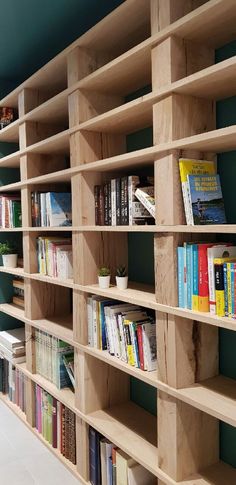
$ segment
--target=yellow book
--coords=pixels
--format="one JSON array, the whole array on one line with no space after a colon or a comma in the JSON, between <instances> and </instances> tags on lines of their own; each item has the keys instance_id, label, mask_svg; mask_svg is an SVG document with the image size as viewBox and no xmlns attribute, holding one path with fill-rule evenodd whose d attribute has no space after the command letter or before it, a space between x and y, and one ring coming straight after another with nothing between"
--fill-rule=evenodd
<instances>
[{"instance_id":1,"label":"yellow book","mask_svg":"<svg viewBox=\"0 0 236 485\"><path fill-rule=\"evenodd\" d=\"M133 366L135 365L135 360L133 352L133 348L130 331L129 324L130 324L130 320L124 320L124 323L126 335L126 345L127 353L128 363Z\"/></svg>"},{"instance_id":2,"label":"yellow book","mask_svg":"<svg viewBox=\"0 0 236 485\"><path fill-rule=\"evenodd\" d=\"M186 159L181 158L179 161L179 166L182 189L184 205L187 225L194 225L192 210L192 206L191 201L189 184L188 179L188 175L197 175L212 174L216 174L216 167L213 161Z\"/></svg>"}]
</instances>

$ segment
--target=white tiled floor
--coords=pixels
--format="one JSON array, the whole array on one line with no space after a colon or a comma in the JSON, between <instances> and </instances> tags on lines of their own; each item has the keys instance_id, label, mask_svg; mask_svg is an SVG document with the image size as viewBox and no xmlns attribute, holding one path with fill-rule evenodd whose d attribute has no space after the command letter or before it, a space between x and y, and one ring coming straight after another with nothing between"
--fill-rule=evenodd
<instances>
[{"instance_id":1,"label":"white tiled floor","mask_svg":"<svg viewBox=\"0 0 236 485\"><path fill-rule=\"evenodd\" d=\"M38 439L14 414L4 403L0 402L0 485L80 485L80 483Z\"/></svg>"}]
</instances>

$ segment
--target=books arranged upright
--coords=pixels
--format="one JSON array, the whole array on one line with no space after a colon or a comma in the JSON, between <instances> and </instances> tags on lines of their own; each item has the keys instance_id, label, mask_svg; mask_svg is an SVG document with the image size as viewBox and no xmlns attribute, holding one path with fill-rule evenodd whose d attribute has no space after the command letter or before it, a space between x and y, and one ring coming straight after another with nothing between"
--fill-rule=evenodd
<instances>
[{"instance_id":1,"label":"books arranged upright","mask_svg":"<svg viewBox=\"0 0 236 485\"><path fill-rule=\"evenodd\" d=\"M156 477L121 450L91 427L89 429L89 459L90 481L92 485L152 485L156 484Z\"/></svg>"},{"instance_id":2,"label":"books arranged upright","mask_svg":"<svg viewBox=\"0 0 236 485\"><path fill-rule=\"evenodd\" d=\"M180 174L186 219L188 225L222 224L226 223L225 211L219 175L216 172L215 163L211 161L180 159L179 162Z\"/></svg>"},{"instance_id":3,"label":"books arranged upright","mask_svg":"<svg viewBox=\"0 0 236 485\"><path fill-rule=\"evenodd\" d=\"M32 192L31 196L32 204L32 227L52 227L71 226L72 224L71 193L67 192Z\"/></svg>"},{"instance_id":4,"label":"books arranged upright","mask_svg":"<svg viewBox=\"0 0 236 485\"><path fill-rule=\"evenodd\" d=\"M10 124L14 121L14 109L9 107L0 107L0 130L1 130Z\"/></svg>"},{"instance_id":5,"label":"books arranged upright","mask_svg":"<svg viewBox=\"0 0 236 485\"><path fill-rule=\"evenodd\" d=\"M74 388L72 376L74 378L74 350L72 346L58 338L54 337L43 331L35 329L35 348L36 368L36 372L54 384L59 389L67 387Z\"/></svg>"},{"instance_id":6,"label":"books arranged upright","mask_svg":"<svg viewBox=\"0 0 236 485\"><path fill-rule=\"evenodd\" d=\"M15 275L13 282L12 281L13 289L13 296L12 300L13 304L14 304L22 308L26 307L25 306L24 297L24 278L23 278L16 276Z\"/></svg>"},{"instance_id":7,"label":"books arranged upright","mask_svg":"<svg viewBox=\"0 0 236 485\"><path fill-rule=\"evenodd\" d=\"M11 228L22 227L21 200L20 194L0 194L0 228Z\"/></svg>"},{"instance_id":8,"label":"books arranged upright","mask_svg":"<svg viewBox=\"0 0 236 485\"><path fill-rule=\"evenodd\" d=\"M0 392L8 395L10 401L18 406L25 414L26 406L26 391L25 393L26 385L26 378L24 374L17 368L12 363L5 359L0 357Z\"/></svg>"},{"instance_id":9,"label":"books arranged upright","mask_svg":"<svg viewBox=\"0 0 236 485\"><path fill-rule=\"evenodd\" d=\"M14 363L20 363L25 362L26 357L25 356L25 330L24 326L19 328L11 329L3 331L0 331L0 356Z\"/></svg>"},{"instance_id":10,"label":"books arranged upright","mask_svg":"<svg viewBox=\"0 0 236 485\"><path fill-rule=\"evenodd\" d=\"M178 247L178 291L179 307L191 309L196 311L209 312L221 316L229 315L234 317L231 306L234 299L234 276L233 265L236 260L236 247L228 243L184 243L183 247ZM230 313L227 306L230 302Z\"/></svg>"},{"instance_id":11,"label":"books arranged upright","mask_svg":"<svg viewBox=\"0 0 236 485\"><path fill-rule=\"evenodd\" d=\"M100 350L108 350L109 354L118 358L130 365L134 366L146 371L154 371L157 367L156 325L152 315L148 314L146 310L138 306L124 303L112 300L108 300L98 296L94 295L87 298L88 330L88 345Z\"/></svg>"},{"instance_id":12,"label":"books arranged upright","mask_svg":"<svg viewBox=\"0 0 236 485\"><path fill-rule=\"evenodd\" d=\"M103 185L97 185L94 187L95 207L95 225L110 225L114 226L119 225L130 225L151 224L155 223L154 219L153 204L155 204L154 197L154 181L153 177L143 177L134 175L130 175L119 178L115 178ZM136 189L141 189L137 196Z\"/></svg>"},{"instance_id":13,"label":"books arranged upright","mask_svg":"<svg viewBox=\"0 0 236 485\"><path fill-rule=\"evenodd\" d=\"M38 273L58 278L63 280L73 278L72 255L72 243L71 239L67 238L59 237L43 237L41 236L37 238Z\"/></svg>"},{"instance_id":14,"label":"books arranged upright","mask_svg":"<svg viewBox=\"0 0 236 485\"><path fill-rule=\"evenodd\" d=\"M76 463L76 418L74 413L35 383L35 395L36 429L53 448L57 448L62 455L75 465Z\"/></svg>"}]
</instances>

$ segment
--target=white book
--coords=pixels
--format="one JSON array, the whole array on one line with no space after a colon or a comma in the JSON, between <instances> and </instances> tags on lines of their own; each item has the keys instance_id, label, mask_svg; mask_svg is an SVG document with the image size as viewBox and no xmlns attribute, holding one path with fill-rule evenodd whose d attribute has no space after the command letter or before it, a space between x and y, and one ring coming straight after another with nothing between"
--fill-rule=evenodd
<instances>
[{"instance_id":1,"label":"white book","mask_svg":"<svg viewBox=\"0 0 236 485\"><path fill-rule=\"evenodd\" d=\"M120 313L126 312L129 311L133 311L138 307L134 305L126 304L122 304L118 306L114 306L110 307L109 316L110 334L111 332L112 345L113 353L111 354L117 356L115 357L120 357L121 352L120 347L120 338L118 332L118 327L117 320L116 316Z\"/></svg>"},{"instance_id":2,"label":"white book","mask_svg":"<svg viewBox=\"0 0 236 485\"><path fill-rule=\"evenodd\" d=\"M216 314L216 306L215 285L215 281L214 262L214 258L229 257L236 257L236 246L229 246L225 244L223 245L217 245L207 249L208 269L209 296L210 309L210 313L215 314Z\"/></svg>"},{"instance_id":3,"label":"white book","mask_svg":"<svg viewBox=\"0 0 236 485\"><path fill-rule=\"evenodd\" d=\"M146 323L142 324L142 328L143 346L144 354L145 370L149 371L153 371L157 369L157 352L156 331L156 325L148 322L149 323Z\"/></svg>"},{"instance_id":4,"label":"white book","mask_svg":"<svg viewBox=\"0 0 236 485\"><path fill-rule=\"evenodd\" d=\"M0 344L0 356L1 356L7 360L13 363L22 363L26 361L26 357L25 355L16 357L13 352L12 352L4 346L5 345Z\"/></svg>"},{"instance_id":5,"label":"white book","mask_svg":"<svg viewBox=\"0 0 236 485\"><path fill-rule=\"evenodd\" d=\"M88 297L87 300L87 312L88 330L88 344L90 347L94 347L93 334L93 301L92 297Z\"/></svg>"},{"instance_id":6,"label":"white book","mask_svg":"<svg viewBox=\"0 0 236 485\"><path fill-rule=\"evenodd\" d=\"M106 447L107 441L105 438L100 441L100 452L101 470L101 485L109 485L108 481L107 480L107 472L106 453Z\"/></svg>"},{"instance_id":7,"label":"white book","mask_svg":"<svg viewBox=\"0 0 236 485\"><path fill-rule=\"evenodd\" d=\"M40 193L40 209L41 223L41 227L46 227L47 225L47 218L46 201L46 193Z\"/></svg>"},{"instance_id":8,"label":"white book","mask_svg":"<svg viewBox=\"0 0 236 485\"><path fill-rule=\"evenodd\" d=\"M121 356L121 360L127 363L128 359L127 358L127 350L125 334L124 329L123 323L123 319L122 314L118 314L118 322L120 338Z\"/></svg>"},{"instance_id":9,"label":"white book","mask_svg":"<svg viewBox=\"0 0 236 485\"><path fill-rule=\"evenodd\" d=\"M72 254L72 247L68 245L69 246L64 245L66 246L57 247L56 250L56 257L57 277L60 279L66 279L73 278Z\"/></svg>"},{"instance_id":10,"label":"white book","mask_svg":"<svg viewBox=\"0 0 236 485\"><path fill-rule=\"evenodd\" d=\"M10 350L14 349L14 347L18 347L24 343L25 343L25 327L20 327L20 328L5 330L7 331L1 331L0 334L0 341L4 346Z\"/></svg>"},{"instance_id":11,"label":"white book","mask_svg":"<svg viewBox=\"0 0 236 485\"><path fill-rule=\"evenodd\" d=\"M155 218L155 206L154 191L154 187L152 186L147 186L149 187L144 187L136 189L135 194L137 198L143 205L146 208L153 218Z\"/></svg>"},{"instance_id":12,"label":"white book","mask_svg":"<svg viewBox=\"0 0 236 485\"><path fill-rule=\"evenodd\" d=\"M139 464L135 462L135 463L128 465L128 480L127 485L156 485L157 480L155 476L149 472L146 468L143 467Z\"/></svg>"},{"instance_id":13,"label":"white book","mask_svg":"<svg viewBox=\"0 0 236 485\"><path fill-rule=\"evenodd\" d=\"M128 467L132 466L135 462L132 458L127 455L124 451L119 449L116 453L116 476L117 482L116 480L116 485L127 485L128 481Z\"/></svg>"}]
</instances>

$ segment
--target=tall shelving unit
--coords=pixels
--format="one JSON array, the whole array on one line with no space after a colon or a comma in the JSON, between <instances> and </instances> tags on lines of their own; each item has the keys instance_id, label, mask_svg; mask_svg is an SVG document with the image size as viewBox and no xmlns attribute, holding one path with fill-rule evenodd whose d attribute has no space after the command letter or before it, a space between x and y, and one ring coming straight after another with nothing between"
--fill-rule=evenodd
<instances>
[{"instance_id":1,"label":"tall shelving unit","mask_svg":"<svg viewBox=\"0 0 236 485\"><path fill-rule=\"evenodd\" d=\"M0 305L0 311L25 323L27 341L26 364L17 365L27 377L27 418L2 396L7 403L35 433L35 408L33 387L35 382L74 411L77 417L77 466L72 465L56 451L52 450L84 484L89 482L88 443L88 426L91 425L154 474L158 484L210 485L236 485L236 470L219 461L219 419L236 427L236 402L234 381L218 375L218 327L235 330L235 320L177 308L177 279L176 248L183 240L214 240L217 234L235 233L236 225L190 227L185 224L178 168L179 156L214 159L216 153L236 148L236 126L215 130L215 100L236 94L235 80L236 68L235 57L214 65L214 50L235 38L236 5L234 0L126 0L121 6L1 101L0 105L18 108L19 118L0 132L0 141L19 142L19 150L1 159L0 168L20 167L20 182L1 187L0 192L21 190L23 228L10 230L23 232L24 268L13 270L0 267L0 271L21 275L25 280L26 311L7 303ZM91 293L154 309L157 316L158 371L148 373L132 367L102 351L88 347L86 299ZM155 226L95 227L93 187L116 173L122 173L150 165L154 167L157 205ZM137 282L124 292L114 287L102 291L97 284L97 269L105 261L113 270L120 261L128 263L127 234L133 231L154 233L155 288L141 286ZM58 390L48 381L35 373L34 334L36 327L73 344L75 350L76 392ZM71 228L33 228L31 218L31 190L54 187L58 184L71 184L73 224ZM49 233L72 232L74 280L61 280L37 274L36 237ZM131 375L158 389L158 419L130 401L129 382ZM126 135L153 124L154 143L152 147L126 153ZM150 93L125 104L125 96L148 84L153 85ZM71 290L73 294L73 314L69 304ZM65 163L65 155L71 160L68 168Z\"/></svg>"}]
</instances>

